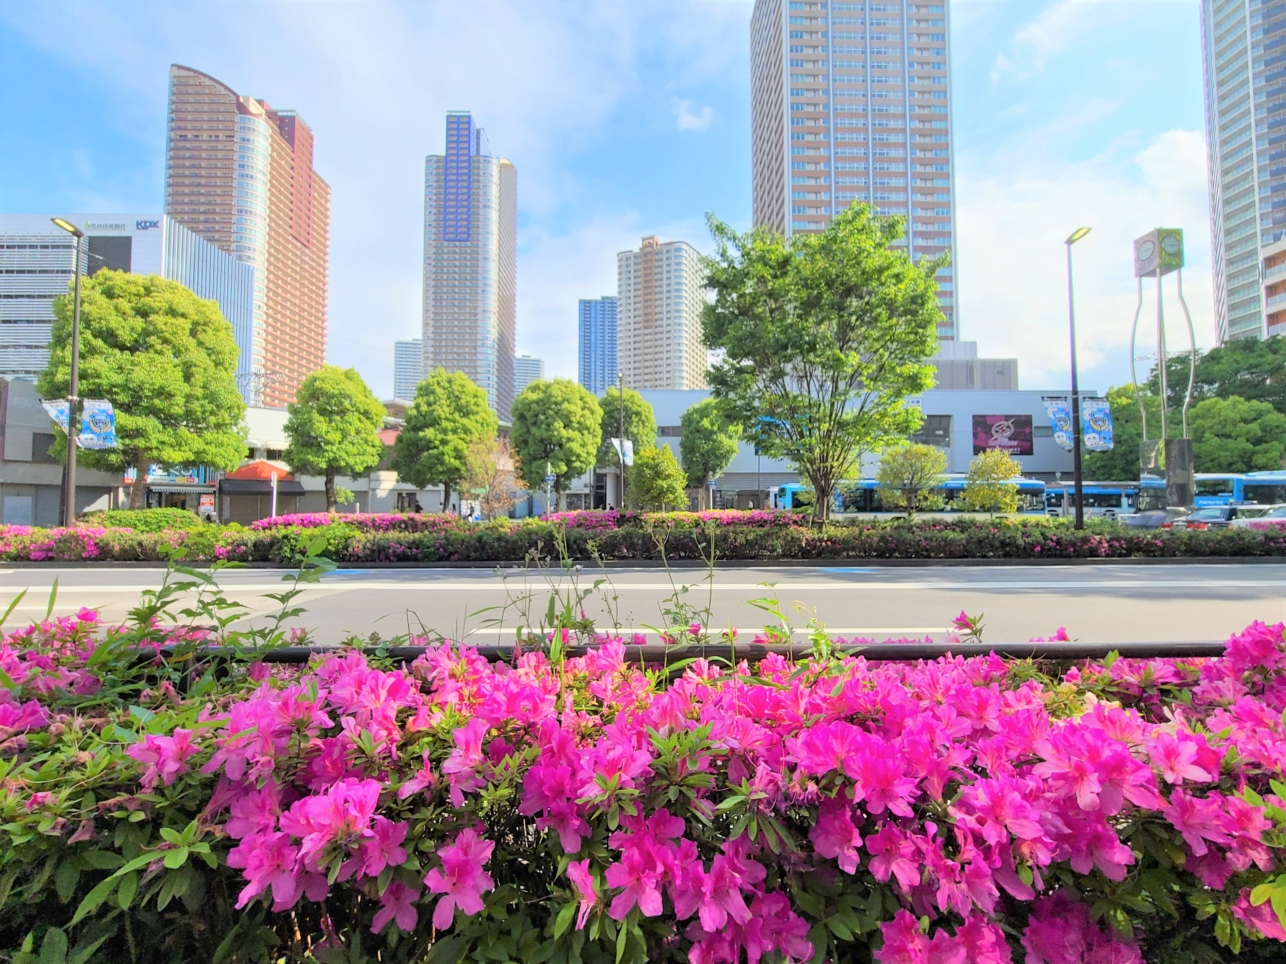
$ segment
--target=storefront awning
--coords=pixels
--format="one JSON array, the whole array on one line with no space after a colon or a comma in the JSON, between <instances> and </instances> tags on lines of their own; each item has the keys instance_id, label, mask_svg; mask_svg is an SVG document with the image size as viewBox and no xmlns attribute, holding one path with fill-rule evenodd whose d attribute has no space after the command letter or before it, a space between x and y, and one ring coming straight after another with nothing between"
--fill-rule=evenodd
<instances>
[{"instance_id":1,"label":"storefront awning","mask_svg":"<svg viewBox=\"0 0 1286 964\"><path fill-rule=\"evenodd\" d=\"M202 493L213 493L217 490L215 485L146 485L148 491L156 493L177 493L181 494Z\"/></svg>"},{"instance_id":2,"label":"storefront awning","mask_svg":"<svg viewBox=\"0 0 1286 964\"><path fill-rule=\"evenodd\" d=\"M234 479L224 478L220 483L220 491L226 495L269 495L272 491L272 485L270 480L245 479ZM303 485L299 481L293 480L287 481L279 480L277 484L278 495L303 495L305 491Z\"/></svg>"}]
</instances>

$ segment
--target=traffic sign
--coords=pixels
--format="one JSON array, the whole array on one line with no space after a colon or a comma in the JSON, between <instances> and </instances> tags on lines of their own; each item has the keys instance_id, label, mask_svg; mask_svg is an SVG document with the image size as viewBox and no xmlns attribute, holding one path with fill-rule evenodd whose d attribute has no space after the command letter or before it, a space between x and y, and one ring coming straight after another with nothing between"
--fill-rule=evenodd
<instances>
[{"instance_id":1,"label":"traffic sign","mask_svg":"<svg viewBox=\"0 0 1286 964\"><path fill-rule=\"evenodd\" d=\"M546 474L544 477L545 484L549 485L553 484L556 480L556 476L552 474Z\"/></svg>"}]
</instances>

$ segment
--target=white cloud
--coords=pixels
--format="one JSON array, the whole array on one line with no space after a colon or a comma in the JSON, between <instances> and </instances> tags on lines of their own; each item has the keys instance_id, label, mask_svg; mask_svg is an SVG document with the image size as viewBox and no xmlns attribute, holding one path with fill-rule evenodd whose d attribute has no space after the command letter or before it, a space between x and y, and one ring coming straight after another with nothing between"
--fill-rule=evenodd
<instances>
[{"instance_id":1,"label":"white cloud","mask_svg":"<svg viewBox=\"0 0 1286 964\"><path fill-rule=\"evenodd\" d=\"M978 341L980 355L1019 358L1022 386L1037 389L1065 386L1068 369L1066 250L1063 241L1077 226L1090 226L1093 232L1075 246L1077 328L1082 384L1102 390L1129 381L1129 337L1137 303L1137 284L1132 271L1132 240L1157 226L1182 227L1185 233L1184 295L1192 313L1198 346L1209 346L1214 339L1204 134L1195 130L1170 130L1131 154L1113 148L1083 162L1064 162L1029 144L979 165L961 157L958 178L959 281L963 338ZM1186 344L1187 338L1172 279L1167 278L1165 305L1170 349ZM1155 316L1154 289L1145 284L1139 355L1147 353Z\"/></svg>"},{"instance_id":2,"label":"white cloud","mask_svg":"<svg viewBox=\"0 0 1286 964\"><path fill-rule=\"evenodd\" d=\"M708 129L714 118L714 109L709 106L704 106L694 113L692 109L692 101L688 99L682 99L676 98L673 102L673 112L675 116L677 129L684 131L704 131Z\"/></svg>"},{"instance_id":3,"label":"white cloud","mask_svg":"<svg viewBox=\"0 0 1286 964\"><path fill-rule=\"evenodd\" d=\"M1058 0L1016 32L1012 40L1010 53L997 55L992 68L993 82L1005 74L1014 74L1021 78L1043 70L1048 60L1065 50L1092 29L1100 29L1103 25L1102 18L1112 6L1100 0Z\"/></svg>"}]
</instances>

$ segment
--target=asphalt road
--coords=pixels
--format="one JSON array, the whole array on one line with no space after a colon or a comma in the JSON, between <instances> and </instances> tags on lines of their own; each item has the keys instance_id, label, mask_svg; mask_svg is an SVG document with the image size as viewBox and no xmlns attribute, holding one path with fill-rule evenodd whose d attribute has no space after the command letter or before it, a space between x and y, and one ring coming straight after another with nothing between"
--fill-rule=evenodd
<instances>
[{"instance_id":1,"label":"asphalt road","mask_svg":"<svg viewBox=\"0 0 1286 964\"><path fill-rule=\"evenodd\" d=\"M655 635L655 629L676 623L664 612L678 603L699 611L708 608L710 627L735 626L745 634L777 619L751 602L772 599L794 628L804 629L814 617L836 636L941 638L957 612L984 613L986 642L1023 642L1065 626L1073 638L1093 642L1221 640L1253 620L1286 621L1286 565L1223 565L1137 565L883 568L868 567L780 568L721 566L710 581L703 570L613 569L605 573L586 570L574 575L468 569L341 570L326 575L318 585L307 586L299 603L307 612L290 623L309 628L318 643L337 643L351 635L390 637L412 630L483 643L509 640L517 626L538 626L556 592L559 605L589 590L580 606L598 627ZM99 609L107 620L121 621L144 589L158 587L164 574L160 569L85 567L0 569L0 612L22 588L29 589L5 628L44 617L55 576L58 581L55 614L67 614L83 606ZM258 625L279 608L263 595L283 589L281 570L228 570L217 578L226 598L246 605L245 620Z\"/></svg>"}]
</instances>

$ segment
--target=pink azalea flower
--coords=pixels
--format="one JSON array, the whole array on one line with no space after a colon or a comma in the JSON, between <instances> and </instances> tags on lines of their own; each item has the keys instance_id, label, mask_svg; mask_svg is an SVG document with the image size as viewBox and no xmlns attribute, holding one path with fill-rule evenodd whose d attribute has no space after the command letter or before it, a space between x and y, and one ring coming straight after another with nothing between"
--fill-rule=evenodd
<instances>
[{"instance_id":1,"label":"pink azalea flower","mask_svg":"<svg viewBox=\"0 0 1286 964\"><path fill-rule=\"evenodd\" d=\"M494 888L494 880L484 869L495 846L494 842L480 839L474 829L466 829L461 831L450 845L440 848L438 854L443 866L430 870L424 881L430 892L444 895L437 902L433 917L433 925L441 931L451 925L457 907L467 915L473 915L484 909L485 905L481 895Z\"/></svg>"},{"instance_id":2,"label":"pink azalea flower","mask_svg":"<svg viewBox=\"0 0 1286 964\"><path fill-rule=\"evenodd\" d=\"M143 741L132 745L126 751L131 758L148 765L141 780L144 791L151 791L159 781L166 786L172 785L179 775L189 771L186 761L200 749L191 742L192 730L176 728L171 736L146 735Z\"/></svg>"},{"instance_id":3,"label":"pink azalea flower","mask_svg":"<svg viewBox=\"0 0 1286 964\"><path fill-rule=\"evenodd\" d=\"M819 856L836 859L841 870L849 874L856 873L860 859L859 851L862 841L861 835L852 820L850 808L843 795L833 798L829 798L822 803L816 822L810 831L809 838L813 842L815 851Z\"/></svg>"},{"instance_id":4,"label":"pink azalea flower","mask_svg":"<svg viewBox=\"0 0 1286 964\"><path fill-rule=\"evenodd\" d=\"M1270 939L1286 942L1286 932L1271 903L1266 901L1258 905L1253 905L1250 900L1250 888L1243 888L1231 909L1234 916L1250 929L1257 932Z\"/></svg>"},{"instance_id":5,"label":"pink azalea flower","mask_svg":"<svg viewBox=\"0 0 1286 964\"><path fill-rule=\"evenodd\" d=\"M430 766L430 751L426 749L422 753L422 768L406 780L399 787L397 793L398 799L406 799L424 790L432 788L435 783L435 779Z\"/></svg>"},{"instance_id":6,"label":"pink azalea flower","mask_svg":"<svg viewBox=\"0 0 1286 964\"><path fill-rule=\"evenodd\" d=\"M1169 733L1161 732L1154 737L1150 747L1150 753L1153 764L1161 770L1163 778L1172 785L1182 784L1186 780L1205 783L1215 779L1215 775L1206 771L1196 763L1199 746L1193 739L1178 739Z\"/></svg>"},{"instance_id":7,"label":"pink azalea flower","mask_svg":"<svg viewBox=\"0 0 1286 964\"><path fill-rule=\"evenodd\" d=\"M269 832L275 829L277 820L281 812L280 801L280 790L276 782L270 778L261 788L244 790L232 799L229 819L225 825L225 830L232 839L242 839L250 835Z\"/></svg>"},{"instance_id":8,"label":"pink azalea flower","mask_svg":"<svg viewBox=\"0 0 1286 964\"><path fill-rule=\"evenodd\" d=\"M399 866L407 860L406 850L401 845L407 836L408 826L405 822L391 821L382 816L377 815L365 841L361 844L360 855L362 862L361 872L368 877L378 877L387 866Z\"/></svg>"},{"instance_id":9,"label":"pink azalea flower","mask_svg":"<svg viewBox=\"0 0 1286 964\"><path fill-rule=\"evenodd\" d=\"M589 869L590 860L586 859L569 863L566 872L569 879L577 889L581 896L576 926L578 930L584 928L590 913L597 903L598 895L593 876Z\"/></svg>"},{"instance_id":10,"label":"pink azalea flower","mask_svg":"<svg viewBox=\"0 0 1286 964\"><path fill-rule=\"evenodd\" d=\"M415 905L421 892L418 884L413 886L395 878L380 896L381 908L374 916L371 929L373 933L380 933L390 920L394 921L399 929L406 933L413 933L418 921L418 913Z\"/></svg>"}]
</instances>

